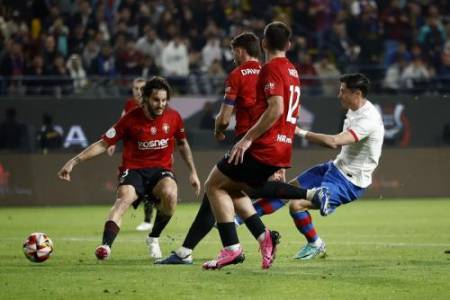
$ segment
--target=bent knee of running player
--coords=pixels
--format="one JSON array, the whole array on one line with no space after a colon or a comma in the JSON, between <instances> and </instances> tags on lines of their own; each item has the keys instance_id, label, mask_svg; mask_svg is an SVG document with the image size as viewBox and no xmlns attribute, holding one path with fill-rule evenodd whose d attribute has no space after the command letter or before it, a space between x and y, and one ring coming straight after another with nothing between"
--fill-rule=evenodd
<instances>
[{"instance_id":1,"label":"bent knee of running player","mask_svg":"<svg viewBox=\"0 0 450 300\"><path fill-rule=\"evenodd\" d=\"M177 203L178 190L176 182L170 177L164 177L158 182L153 190L153 193L160 201L158 208L161 212L169 216L173 215L175 211Z\"/></svg>"}]
</instances>

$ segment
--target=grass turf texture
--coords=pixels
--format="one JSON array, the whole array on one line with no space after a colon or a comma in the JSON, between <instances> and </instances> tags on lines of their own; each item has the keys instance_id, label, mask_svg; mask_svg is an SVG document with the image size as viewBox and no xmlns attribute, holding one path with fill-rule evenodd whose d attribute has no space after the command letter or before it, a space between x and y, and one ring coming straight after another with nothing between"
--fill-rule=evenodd
<instances>
[{"instance_id":1,"label":"grass turf texture","mask_svg":"<svg viewBox=\"0 0 450 300\"><path fill-rule=\"evenodd\" d=\"M217 230L213 230L194 252L194 266L167 266L153 265L148 256L144 241L146 234L133 230L143 219L143 210L130 210L124 218L122 229L113 247L112 258L108 261L97 261L93 253L101 238L104 219L109 207L7 208L0 208L0 299L205 299L384 299L450 299L450 254L445 254L444 250L450 250L450 200L417 199L413 200L385 200L379 201L359 201L338 210L336 214L323 219L316 213L312 213L318 232L327 244L328 258L309 261L298 261L291 258L304 242L295 228L286 208L263 219L269 227L280 231L282 237L277 259L269 271L261 270L257 243L243 226L238 230L246 255L246 260L243 264L227 267L219 271L203 271L200 266L202 262L215 256L221 248ZM199 204L180 204L175 216L161 237L161 246L164 256L180 245L197 210ZM46 232L54 242L55 250L54 256L42 264L30 263L22 254L22 243L28 234L36 231Z\"/></svg>"}]
</instances>

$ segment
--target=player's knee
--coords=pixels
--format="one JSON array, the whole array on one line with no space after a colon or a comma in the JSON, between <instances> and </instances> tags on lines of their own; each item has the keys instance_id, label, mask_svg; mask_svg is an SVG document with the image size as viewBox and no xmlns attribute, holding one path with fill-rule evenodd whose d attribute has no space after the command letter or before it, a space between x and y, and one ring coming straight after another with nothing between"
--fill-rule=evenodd
<instances>
[{"instance_id":1,"label":"player's knee","mask_svg":"<svg viewBox=\"0 0 450 300\"><path fill-rule=\"evenodd\" d=\"M176 185L171 185L161 189L161 190L158 194L160 195L158 195L162 202L167 203L171 205L174 203L176 204L177 200L178 193Z\"/></svg>"},{"instance_id":2,"label":"player's knee","mask_svg":"<svg viewBox=\"0 0 450 300\"><path fill-rule=\"evenodd\" d=\"M131 204L132 202L136 200L137 196L135 191L133 187L129 186L121 186L117 191L117 200L123 203Z\"/></svg>"}]
</instances>

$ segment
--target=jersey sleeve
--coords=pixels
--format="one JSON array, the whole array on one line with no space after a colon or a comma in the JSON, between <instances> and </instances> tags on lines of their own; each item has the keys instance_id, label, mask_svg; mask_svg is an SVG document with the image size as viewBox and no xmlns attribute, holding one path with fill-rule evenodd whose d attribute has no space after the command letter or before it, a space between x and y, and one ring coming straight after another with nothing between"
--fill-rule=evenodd
<instances>
[{"instance_id":1,"label":"jersey sleeve","mask_svg":"<svg viewBox=\"0 0 450 300\"><path fill-rule=\"evenodd\" d=\"M284 96L284 82L282 77L278 70L273 68L267 68L265 73L262 78L263 82L262 83L264 87L264 92L266 99L272 96Z\"/></svg>"},{"instance_id":2,"label":"jersey sleeve","mask_svg":"<svg viewBox=\"0 0 450 300\"><path fill-rule=\"evenodd\" d=\"M174 135L177 140L184 139L186 138L185 130L184 125L184 123L180 115L177 112L176 117L176 122L177 126L176 127L175 133Z\"/></svg>"},{"instance_id":3,"label":"jersey sleeve","mask_svg":"<svg viewBox=\"0 0 450 300\"><path fill-rule=\"evenodd\" d=\"M373 120L369 119L362 119L357 122L349 127L347 130L351 133L355 140L357 142L363 139L372 133L375 129L375 123Z\"/></svg>"},{"instance_id":4,"label":"jersey sleeve","mask_svg":"<svg viewBox=\"0 0 450 300\"><path fill-rule=\"evenodd\" d=\"M106 142L109 145L114 145L120 140L123 138L125 130L126 130L126 120L129 119L128 115L125 115L104 134L101 136L102 140Z\"/></svg>"},{"instance_id":5,"label":"jersey sleeve","mask_svg":"<svg viewBox=\"0 0 450 300\"><path fill-rule=\"evenodd\" d=\"M235 72L231 72L225 82L225 86L224 103L230 105L235 105L235 101L239 92L239 79L238 77L239 73Z\"/></svg>"}]
</instances>

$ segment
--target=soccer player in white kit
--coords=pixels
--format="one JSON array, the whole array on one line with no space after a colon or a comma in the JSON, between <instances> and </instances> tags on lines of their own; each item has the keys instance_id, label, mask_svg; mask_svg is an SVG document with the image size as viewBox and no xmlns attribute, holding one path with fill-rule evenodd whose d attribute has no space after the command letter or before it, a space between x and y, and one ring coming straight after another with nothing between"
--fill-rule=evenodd
<instances>
[{"instance_id":1,"label":"soccer player in white kit","mask_svg":"<svg viewBox=\"0 0 450 300\"><path fill-rule=\"evenodd\" d=\"M327 201L320 203L314 203L304 199L290 200L290 213L299 232L305 236L307 244L298 251L294 258L299 259L308 259L325 255L325 242L321 240L314 227L308 209L320 209L321 216L326 216L334 212L340 205L347 204L361 197L366 188L371 184L373 173L378 164L381 154L384 136L384 127L380 113L370 101L366 99L370 84L369 79L361 73L343 75L340 79L339 97L344 108L348 109L342 132L335 135L320 134L296 128L296 134L311 142L332 148L342 146L340 154L332 161L317 165L307 170L294 179L289 183L307 189L322 187L328 195ZM287 201L280 199L266 199L262 198L253 204L259 216L269 214L282 207Z\"/></svg>"}]
</instances>

